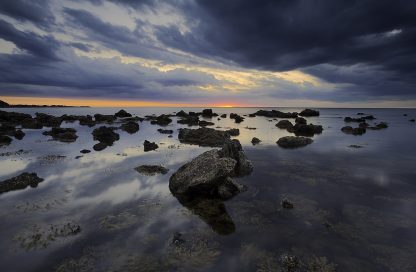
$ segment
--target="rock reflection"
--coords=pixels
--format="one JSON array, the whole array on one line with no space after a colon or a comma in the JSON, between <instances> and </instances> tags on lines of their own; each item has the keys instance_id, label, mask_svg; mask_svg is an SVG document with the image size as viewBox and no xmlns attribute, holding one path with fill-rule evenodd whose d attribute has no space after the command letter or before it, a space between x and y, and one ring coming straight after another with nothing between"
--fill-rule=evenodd
<instances>
[{"instance_id":1,"label":"rock reflection","mask_svg":"<svg viewBox=\"0 0 416 272\"><path fill-rule=\"evenodd\" d=\"M231 217L227 212L224 202L222 200L214 198L210 198L196 197L192 198L181 196L175 196L181 204L192 212L192 213L197 215L206 223L217 233L221 235L227 235L231 234L235 232L235 225Z\"/></svg>"}]
</instances>

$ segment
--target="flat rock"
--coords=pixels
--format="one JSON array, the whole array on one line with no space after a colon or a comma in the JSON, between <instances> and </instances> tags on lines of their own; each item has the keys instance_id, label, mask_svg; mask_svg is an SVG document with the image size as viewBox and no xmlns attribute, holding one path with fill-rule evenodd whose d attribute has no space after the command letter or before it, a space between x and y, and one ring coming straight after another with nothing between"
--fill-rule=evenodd
<instances>
[{"instance_id":1,"label":"flat rock","mask_svg":"<svg viewBox=\"0 0 416 272\"><path fill-rule=\"evenodd\" d=\"M313 141L312 139L304 137L289 136L285 136L285 137L280 138L277 142L278 145L283 148L296 148L305 146L312 143Z\"/></svg>"},{"instance_id":2,"label":"flat rock","mask_svg":"<svg viewBox=\"0 0 416 272\"><path fill-rule=\"evenodd\" d=\"M209 128L201 127L203 128L193 129L183 128L179 129L178 139L182 143L194 144L202 146L220 147L226 143L230 138L230 134L225 131L221 131Z\"/></svg>"}]
</instances>

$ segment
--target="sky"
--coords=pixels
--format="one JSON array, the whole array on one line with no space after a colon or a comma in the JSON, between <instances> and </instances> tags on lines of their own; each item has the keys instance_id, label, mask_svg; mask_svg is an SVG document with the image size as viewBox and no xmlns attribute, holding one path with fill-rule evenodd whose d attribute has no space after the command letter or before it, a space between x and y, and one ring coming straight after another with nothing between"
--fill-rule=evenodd
<instances>
[{"instance_id":1,"label":"sky","mask_svg":"<svg viewBox=\"0 0 416 272\"><path fill-rule=\"evenodd\" d=\"M209 0L172 0L166 1L134 0L0 0L0 98L10 103L27 104L54 104L108 106L216 106L341 107L416 107L416 1L400 0L389 1L381 0L260 0L256 1L242 0L215 1Z\"/></svg>"}]
</instances>

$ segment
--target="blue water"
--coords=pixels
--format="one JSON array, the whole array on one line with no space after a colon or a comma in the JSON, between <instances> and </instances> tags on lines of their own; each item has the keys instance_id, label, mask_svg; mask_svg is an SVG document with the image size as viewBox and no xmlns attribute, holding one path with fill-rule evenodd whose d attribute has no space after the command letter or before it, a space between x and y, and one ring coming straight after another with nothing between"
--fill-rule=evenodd
<instances>
[{"instance_id":1,"label":"blue water","mask_svg":"<svg viewBox=\"0 0 416 272\"><path fill-rule=\"evenodd\" d=\"M248 186L248 190L225 202L219 200L201 204L201 207L185 207L169 192L168 183L170 175L185 163L210 148L181 144L177 138L177 128L186 126L177 124L176 119L166 128L175 130L172 138L156 131L160 127L145 121L141 123L139 132L131 135L118 130L121 139L103 151L87 154L76 160L82 149L91 149L94 144L91 133L93 129L73 123L63 123L61 127L75 127L79 137L75 143L63 143L52 141L39 130L24 130L26 136L22 141L14 140L9 146L0 148L0 153L13 152L23 149L23 153L0 156L0 181L25 172L35 172L44 179L37 187L0 194L0 260L2 271L282 271L282 256L289 254L297 257L304 272L313 263L328 267L335 265L337 271L416 271L416 160L416 124L407 120L416 117L415 109L320 109L321 116L307 118L309 123L323 125L323 134L313 136L313 144L297 149L282 149L275 143L279 138L291 134L274 126L278 121L263 117L247 118L240 125L229 119L212 119L218 129L240 128L240 136L234 137L242 142L243 148L254 167L253 174L238 180ZM362 137L341 133L345 116L355 117L358 111L374 115L377 119L368 123L387 122L389 127L383 130L368 130ZM23 108L6 110L29 113L42 112L56 115L69 114L114 114L119 108ZM170 170L167 175L143 176L133 169L140 164L161 164ZM81 226L81 232L75 235L56 236L53 240L45 239L51 232L51 225L60 228L68 223ZM126 108L128 112L139 116L176 112L178 108ZM257 108L214 108L218 114L234 112L242 115L256 112ZM143 140L155 141L161 148L151 152L143 152ZM178 231L186 242L180 248L172 244L172 239ZM295 207L291 210L282 209L280 203L283 198L291 199ZM253 136L262 139L261 145L253 146L250 142ZM281 111L302 111L295 108L286 108ZM202 109L185 108L184 111L199 111ZM358 144L363 148L350 148ZM252 131L245 127L256 127Z\"/></svg>"}]
</instances>

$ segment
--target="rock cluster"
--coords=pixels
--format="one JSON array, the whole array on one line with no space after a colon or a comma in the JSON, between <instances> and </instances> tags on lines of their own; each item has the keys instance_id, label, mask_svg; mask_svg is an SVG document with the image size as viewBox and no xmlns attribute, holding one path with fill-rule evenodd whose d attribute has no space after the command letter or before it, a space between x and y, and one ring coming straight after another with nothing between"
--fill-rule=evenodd
<instances>
[{"instance_id":1,"label":"rock cluster","mask_svg":"<svg viewBox=\"0 0 416 272\"><path fill-rule=\"evenodd\" d=\"M43 136L44 135L52 136L52 139L56 141L71 143L69 142L75 142L78 137L76 134L76 130L72 128L68 128L52 127L53 128L49 131L47 131L43 132Z\"/></svg>"}]
</instances>

